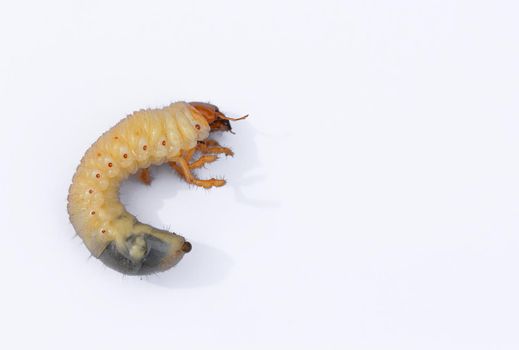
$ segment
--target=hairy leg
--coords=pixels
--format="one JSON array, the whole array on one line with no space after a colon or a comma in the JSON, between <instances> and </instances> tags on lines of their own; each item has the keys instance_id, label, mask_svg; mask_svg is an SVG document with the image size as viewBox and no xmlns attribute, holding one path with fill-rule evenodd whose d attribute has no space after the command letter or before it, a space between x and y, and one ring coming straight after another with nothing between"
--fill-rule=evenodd
<instances>
[{"instance_id":1,"label":"hairy leg","mask_svg":"<svg viewBox=\"0 0 519 350\"><path fill-rule=\"evenodd\" d=\"M192 169L196 169L201 167L208 163L210 163L215 161L219 158L217 156L213 155L203 155L197 160L189 164L189 168Z\"/></svg>"},{"instance_id":2,"label":"hairy leg","mask_svg":"<svg viewBox=\"0 0 519 350\"><path fill-rule=\"evenodd\" d=\"M183 157L188 163L189 163L196 152L197 151L197 147L194 147L189 150L184 152Z\"/></svg>"},{"instance_id":3,"label":"hairy leg","mask_svg":"<svg viewBox=\"0 0 519 350\"><path fill-rule=\"evenodd\" d=\"M175 169L185 180L186 182L202 187L206 188L217 187L223 186L225 184L225 180L217 179L211 178L213 179L203 180L197 179L191 172L188 162L182 157L181 157L173 162L169 163L171 167Z\"/></svg>"},{"instance_id":4,"label":"hairy leg","mask_svg":"<svg viewBox=\"0 0 519 350\"><path fill-rule=\"evenodd\" d=\"M197 149L196 147L193 148L187 151L184 151L181 156L184 159L189 163L191 160L194 154L196 153ZM180 176L183 176L183 174L181 170L176 164L175 162L169 162L170 167L176 171Z\"/></svg>"},{"instance_id":5,"label":"hairy leg","mask_svg":"<svg viewBox=\"0 0 519 350\"><path fill-rule=\"evenodd\" d=\"M196 148L202 153L205 154L217 154L222 153L228 156L233 156L234 152L230 149L229 148L220 146L216 141L212 140L206 140L198 143Z\"/></svg>"}]
</instances>

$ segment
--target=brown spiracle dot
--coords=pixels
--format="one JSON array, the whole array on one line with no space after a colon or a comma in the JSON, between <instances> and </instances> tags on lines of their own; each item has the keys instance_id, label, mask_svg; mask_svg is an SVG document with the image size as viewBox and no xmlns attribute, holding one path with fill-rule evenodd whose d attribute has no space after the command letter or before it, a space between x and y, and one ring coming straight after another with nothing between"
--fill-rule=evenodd
<instances>
[{"instance_id":1,"label":"brown spiracle dot","mask_svg":"<svg viewBox=\"0 0 519 350\"><path fill-rule=\"evenodd\" d=\"M200 130L200 125L198 124L196 124L195 127L197 130Z\"/></svg>"},{"instance_id":2,"label":"brown spiracle dot","mask_svg":"<svg viewBox=\"0 0 519 350\"><path fill-rule=\"evenodd\" d=\"M88 193L92 194L94 192L92 191L94 190L90 189L89 188Z\"/></svg>"},{"instance_id":3,"label":"brown spiracle dot","mask_svg":"<svg viewBox=\"0 0 519 350\"><path fill-rule=\"evenodd\" d=\"M144 149L146 152L147 148L147 145L144 145L143 147L143 151Z\"/></svg>"},{"instance_id":4,"label":"brown spiracle dot","mask_svg":"<svg viewBox=\"0 0 519 350\"><path fill-rule=\"evenodd\" d=\"M112 167L113 165L112 161L111 163L110 161L108 164L108 167Z\"/></svg>"},{"instance_id":5,"label":"brown spiracle dot","mask_svg":"<svg viewBox=\"0 0 519 350\"><path fill-rule=\"evenodd\" d=\"M101 176L98 172L96 175L96 179L97 177L99 179Z\"/></svg>"},{"instance_id":6,"label":"brown spiracle dot","mask_svg":"<svg viewBox=\"0 0 519 350\"><path fill-rule=\"evenodd\" d=\"M123 158L128 158L128 154L124 153L126 154L123 154Z\"/></svg>"},{"instance_id":7,"label":"brown spiracle dot","mask_svg":"<svg viewBox=\"0 0 519 350\"><path fill-rule=\"evenodd\" d=\"M101 231L102 234L106 233L106 231L107 230L103 229Z\"/></svg>"},{"instance_id":8,"label":"brown spiracle dot","mask_svg":"<svg viewBox=\"0 0 519 350\"><path fill-rule=\"evenodd\" d=\"M91 211L90 215L91 213L91 215L95 215L96 212L95 211Z\"/></svg>"},{"instance_id":9,"label":"brown spiracle dot","mask_svg":"<svg viewBox=\"0 0 519 350\"><path fill-rule=\"evenodd\" d=\"M100 157L102 154L101 153L97 153L97 157Z\"/></svg>"},{"instance_id":10,"label":"brown spiracle dot","mask_svg":"<svg viewBox=\"0 0 519 350\"><path fill-rule=\"evenodd\" d=\"M164 139L161 144L164 146L166 146L166 142Z\"/></svg>"},{"instance_id":11,"label":"brown spiracle dot","mask_svg":"<svg viewBox=\"0 0 519 350\"><path fill-rule=\"evenodd\" d=\"M117 140L119 139L118 136L115 136L114 139Z\"/></svg>"}]
</instances>

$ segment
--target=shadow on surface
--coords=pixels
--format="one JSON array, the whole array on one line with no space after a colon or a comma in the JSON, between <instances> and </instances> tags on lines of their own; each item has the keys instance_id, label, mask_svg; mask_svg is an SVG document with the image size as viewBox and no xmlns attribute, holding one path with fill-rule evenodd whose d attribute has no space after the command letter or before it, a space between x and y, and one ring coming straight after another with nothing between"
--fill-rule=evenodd
<instances>
[{"instance_id":1,"label":"shadow on surface","mask_svg":"<svg viewBox=\"0 0 519 350\"><path fill-rule=\"evenodd\" d=\"M193 249L188 255L187 253L178 264L170 270L156 275L150 276L146 278L147 282L157 285L170 288L191 288L202 287L217 284L224 280L233 265L233 261L225 252L207 245L192 241Z\"/></svg>"},{"instance_id":2,"label":"shadow on surface","mask_svg":"<svg viewBox=\"0 0 519 350\"><path fill-rule=\"evenodd\" d=\"M263 168L259 159L256 139L258 135L258 131L246 120L235 127L237 135L219 134L210 137L218 141L224 146L229 147L235 152L235 156L226 163L225 168L225 173L230 178L226 186L230 186L234 191L237 202L259 208L269 208L278 207L282 204L277 199L259 198L255 198L247 195L243 189L266 180L267 174L257 174Z\"/></svg>"}]
</instances>

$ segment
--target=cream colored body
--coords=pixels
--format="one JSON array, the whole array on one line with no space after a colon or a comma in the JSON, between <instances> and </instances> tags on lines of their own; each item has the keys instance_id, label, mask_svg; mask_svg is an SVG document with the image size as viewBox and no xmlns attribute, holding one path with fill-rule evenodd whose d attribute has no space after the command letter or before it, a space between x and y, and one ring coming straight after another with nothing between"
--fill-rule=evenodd
<instances>
[{"instance_id":1,"label":"cream colored body","mask_svg":"<svg viewBox=\"0 0 519 350\"><path fill-rule=\"evenodd\" d=\"M140 169L170 161L175 161L183 152L196 146L197 142L207 138L210 130L208 123L195 108L184 102L177 102L161 109L149 109L136 112L121 121L104 134L88 149L75 173L68 197L68 211L74 228L92 254L98 258L111 241L122 242L132 233L152 233L157 236L169 234L165 231L159 230L148 225L138 222L136 218L125 210L118 197L120 183L126 178ZM132 253L137 256L141 253L137 251Z\"/></svg>"}]
</instances>

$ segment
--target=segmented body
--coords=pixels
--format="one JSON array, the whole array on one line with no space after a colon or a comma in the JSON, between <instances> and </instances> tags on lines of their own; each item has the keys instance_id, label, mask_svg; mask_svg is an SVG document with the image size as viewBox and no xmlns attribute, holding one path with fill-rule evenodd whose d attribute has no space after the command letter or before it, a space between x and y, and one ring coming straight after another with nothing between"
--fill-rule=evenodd
<instances>
[{"instance_id":1,"label":"segmented body","mask_svg":"<svg viewBox=\"0 0 519 350\"><path fill-rule=\"evenodd\" d=\"M147 168L152 165L159 165L165 162L173 161L185 151L195 147L197 142L207 138L210 131L209 123L189 104L184 102L177 102L161 109L153 109L141 110L130 115L101 136L87 151L75 173L68 197L68 212L74 228L92 254L98 258L111 242L123 241L136 232L141 233L159 232L160 230L138 222L136 218L125 210L118 197L120 183L130 175L142 168Z\"/></svg>"}]
</instances>

